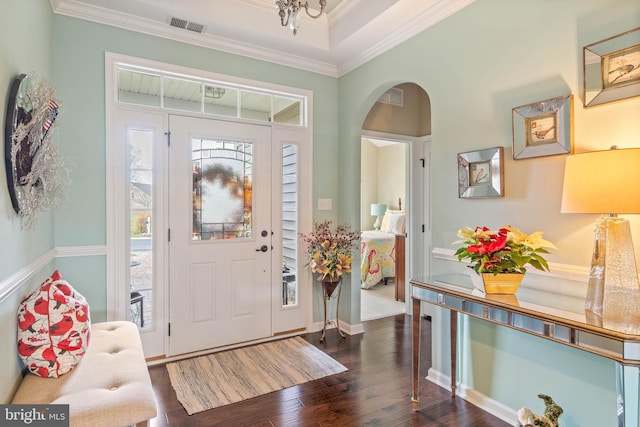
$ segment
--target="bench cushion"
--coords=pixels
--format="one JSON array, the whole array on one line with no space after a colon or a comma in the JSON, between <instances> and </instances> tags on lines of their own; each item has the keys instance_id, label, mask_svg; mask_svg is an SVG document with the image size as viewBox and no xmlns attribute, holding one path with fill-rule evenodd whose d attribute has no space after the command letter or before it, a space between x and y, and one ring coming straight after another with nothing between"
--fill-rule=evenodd
<instances>
[{"instance_id":1,"label":"bench cushion","mask_svg":"<svg viewBox=\"0 0 640 427\"><path fill-rule=\"evenodd\" d=\"M16 404L70 404L70 426L110 427L131 425L156 417L156 406L151 383L142 348L137 326L131 322L117 321L92 324L91 342L84 357L72 371L58 378L44 378L29 374L25 376L12 402Z\"/></svg>"}]
</instances>

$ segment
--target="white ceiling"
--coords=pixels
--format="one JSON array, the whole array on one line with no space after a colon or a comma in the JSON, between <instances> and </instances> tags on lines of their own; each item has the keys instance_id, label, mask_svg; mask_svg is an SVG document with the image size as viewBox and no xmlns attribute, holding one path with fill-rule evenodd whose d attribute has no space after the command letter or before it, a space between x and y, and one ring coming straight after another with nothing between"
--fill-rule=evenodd
<instances>
[{"instance_id":1,"label":"white ceiling","mask_svg":"<svg viewBox=\"0 0 640 427\"><path fill-rule=\"evenodd\" d=\"M295 37L289 28L281 26L274 0L49 0L54 13L87 20L259 59L336 77L343 75L411 37L475 1L471 0L327 0L327 13L314 20L303 14L300 29ZM169 26L171 16L205 26L201 33ZM308 0L311 7L317 7L318 0Z\"/></svg>"}]
</instances>

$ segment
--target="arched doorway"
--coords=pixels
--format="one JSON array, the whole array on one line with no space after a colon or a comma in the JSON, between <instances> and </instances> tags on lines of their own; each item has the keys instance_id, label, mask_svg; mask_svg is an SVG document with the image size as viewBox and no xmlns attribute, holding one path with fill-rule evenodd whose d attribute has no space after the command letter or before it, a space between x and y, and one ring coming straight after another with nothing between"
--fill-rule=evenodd
<instances>
[{"instance_id":1,"label":"arched doorway","mask_svg":"<svg viewBox=\"0 0 640 427\"><path fill-rule=\"evenodd\" d=\"M360 268L361 289L360 293L361 321L409 312L408 281L411 277L428 274L429 266L423 262L430 258L423 255L430 250L429 203L429 161L431 125L431 112L429 96L421 87L414 83L403 83L392 87L385 91L371 107L362 125L361 155L360 206L360 221L363 232L363 251ZM385 214L381 226L374 230L375 209L384 206ZM395 219L396 224L389 224L388 217ZM399 221L403 222L403 226L397 226Z\"/></svg>"}]
</instances>

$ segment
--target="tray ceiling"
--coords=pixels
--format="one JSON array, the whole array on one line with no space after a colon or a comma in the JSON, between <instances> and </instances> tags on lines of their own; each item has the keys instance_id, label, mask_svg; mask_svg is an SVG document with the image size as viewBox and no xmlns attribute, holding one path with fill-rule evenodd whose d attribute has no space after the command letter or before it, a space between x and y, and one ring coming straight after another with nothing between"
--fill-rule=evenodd
<instances>
[{"instance_id":1,"label":"tray ceiling","mask_svg":"<svg viewBox=\"0 0 640 427\"><path fill-rule=\"evenodd\" d=\"M476 0L327 0L327 13L314 20L303 14L298 34L294 36L287 27L281 27L274 0L50 0L54 13L87 20L272 62L336 77L341 76L470 4ZM173 17L181 21L187 28L178 28L170 24ZM311 7L317 7L317 0L308 0Z\"/></svg>"}]
</instances>

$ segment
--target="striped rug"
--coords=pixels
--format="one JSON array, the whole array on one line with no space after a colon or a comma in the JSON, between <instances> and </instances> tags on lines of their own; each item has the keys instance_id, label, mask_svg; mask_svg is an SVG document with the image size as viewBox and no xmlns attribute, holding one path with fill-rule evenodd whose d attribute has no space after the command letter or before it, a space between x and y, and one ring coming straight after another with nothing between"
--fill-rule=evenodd
<instances>
[{"instance_id":1,"label":"striped rug","mask_svg":"<svg viewBox=\"0 0 640 427\"><path fill-rule=\"evenodd\" d=\"M199 412L233 403L331 375L346 371L346 368L328 355L300 337L286 339L184 360L166 364L170 380L179 400L189 415Z\"/></svg>"}]
</instances>

